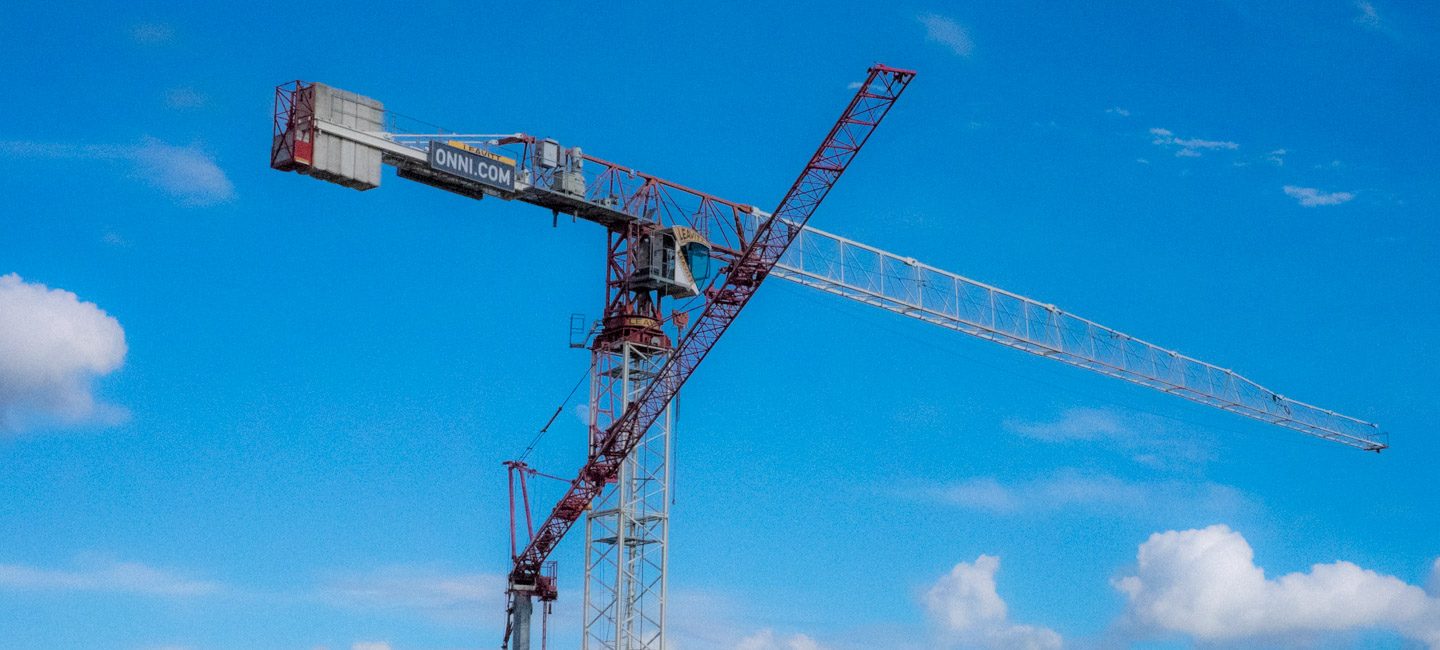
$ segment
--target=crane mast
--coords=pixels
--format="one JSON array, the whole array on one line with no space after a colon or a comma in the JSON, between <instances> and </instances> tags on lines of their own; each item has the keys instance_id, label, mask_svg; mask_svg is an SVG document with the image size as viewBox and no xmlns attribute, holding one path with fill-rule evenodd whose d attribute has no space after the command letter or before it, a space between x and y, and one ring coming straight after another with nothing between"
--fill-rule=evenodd
<instances>
[{"instance_id":1,"label":"crane mast","mask_svg":"<svg viewBox=\"0 0 1440 650\"><path fill-rule=\"evenodd\" d=\"M608 489L609 499L587 517L587 569L586 606L586 645L611 648L661 648L664 644L664 570L668 532L669 403L765 279L915 73L876 64L777 208L770 214L629 169L550 141L522 134L479 136L408 125L375 100L327 86L296 81L277 88L272 168L306 174L355 189L371 189L380 185L379 165L394 165L398 176L473 198L519 200L603 225L607 228L606 309L592 347L593 362L590 455L566 494L515 556L508 590L511 602L507 641L513 632L517 648L527 647L532 598L547 603L556 597L555 580L545 559L574 524ZM591 580L608 566L611 580ZM673 307L667 316L661 305L667 297ZM666 325L675 331L678 344L667 334Z\"/></svg>"},{"instance_id":2,"label":"crane mast","mask_svg":"<svg viewBox=\"0 0 1440 650\"><path fill-rule=\"evenodd\" d=\"M271 165L363 191L380 186L382 164L395 167L398 176L474 199L518 200L606 227L605 311L590 345L589 455L550 514L535 527L525 478L537 472L519 462L510 461L512 554L504 645L529 650L533 600L540 600L545 614L558 594L552 552L579 519L585 515L584 650L662 650L665 646L665 600L668 568L671 405L678 392L766 279L772 276L1312 436L1371 451L1387 448L1387 436L1373 424L1283 397L1235 373L1137 339L1031 299L807 226L809 219L916 73L877 64L867 70L867 77L772 214L625 167L553 141L524 134L455 133L385 110L381 102L321 84L297 81L277 86Z\"/></svg>"},{"instance_id":3,"label":"crane mast","mask_svg":"<svg viewBox=\"0 0 1440 650\"><path fill-rule=\"evenodd\" d=\"M517 555L510 577L511 593L519 599L538 592L542 600L551 595L540 571L548 555L588 507L618 477L631 454L644 441L648 430L668 414L669 404L751 298L911 80L915 73L877 65L870 68L868 77L774 212L762 219L745 246L704 293L705 301L701 312L672 351L665 352L660 344L635 353L634 325L626 321L615 332L608 323L613 317L630 318L631 313L606 314L607 330L597 337L596 353L607 354L620 346L624 373L629 373L629 359L639 357L658 368L633 398L621 403L619 416L592 442L590 458L524 550ZM623 619L615 641L621 647L663 647L663 625L629 640ZM657 342L655 336L638 329L650 345ZM617 264L612 258L612 266L633 265L632 258ZM617 487L623 502L627 485ZM663 356L663 364L653 360Z\"/></svg>"}]
</instances>

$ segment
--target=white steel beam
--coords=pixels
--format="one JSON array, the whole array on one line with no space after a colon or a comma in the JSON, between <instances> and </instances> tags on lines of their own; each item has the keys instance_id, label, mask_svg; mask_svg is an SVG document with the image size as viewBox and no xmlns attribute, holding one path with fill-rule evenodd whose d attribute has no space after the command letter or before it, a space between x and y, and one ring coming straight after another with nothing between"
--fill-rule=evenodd
<instances>
[{"instance_id":1,"label":"white steel beam","mask_svg":"<svg viewBox=\"0 0 1440 650\"><path fill-rule=\"evenodd\" d=\"M663 650L666 646L665 626L668 559L670 460L673 414L669 405L624 464L614 485L606 489L587 513L585 525L586 545L581 650ZM589 413L592 432L604 431L606 425L622 415L647 384L653 381L669 355L666 349L624 342L595 350Z\"/></svg>"},{"instance_id":2,"label":"white steel beam","mask_svg":"<svg viewBox=\"0 0 1440 650\"><path fill-rule=\"evenodd\" d=\"M1231 371L1159 347L1042 303L829 233L805 227L772 273L778 277L1037 355L1149 387L1261 421L1366 450L1378 451L1386 447L1387 436L1373 424L1287 398Z\"/></svg>"},{"instance_id":3,"label":"white steel beam","mask_svg":"<svg viewBox=\"0 0 1440 650\"><path fill-rule=\"evenodd\" d=\"M1376 425L1279 395L1231 371L1149 343L1034 300L814 228L804 227L773 272L778 277L1027 352L1155 389L1261 421L1361 449L1376 451L1387 447L1387 437ZM361 131L317 117L317 130L378 149L401 160L426 165L429 136ZM468 134L447 137L483 146L487 137ZM745 215L747 236L764 213ZM517 181L517 190L529 186Z\"/></svg>"}]
</instances>

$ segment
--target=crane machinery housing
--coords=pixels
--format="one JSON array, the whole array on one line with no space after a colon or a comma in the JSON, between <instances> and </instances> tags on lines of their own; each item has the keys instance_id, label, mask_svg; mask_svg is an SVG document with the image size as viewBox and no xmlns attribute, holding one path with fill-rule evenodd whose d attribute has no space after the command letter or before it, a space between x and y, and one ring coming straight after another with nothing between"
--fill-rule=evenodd
<instances>
[{"instance_id":1,"label":"crane machinery housing","mask_svg":"<svg viewBox=\"0 0 1440 650\"><path fill-rule=\"evenodd\" d=\"M517 200L604 226L607 239L603 316L590 339L589 452L567 491L537 528L531 514L527 478L539 473L520 461L510 461L511 551L505 645L529 650L534 599L547 616L558 592L551 552L583 515L586 542L582 616L584 650L656 650L664 648L670 512L672 402L684 384L766 279L773 276L1312 436L1371 451L1385 449L1388 439L1376 425L1283 397L1231 371L1159 347L1042 303L807 226L810 218L916 73L879 64L871 67L837 121L774 210L768 213L613 163L552 140L527 135L450 132L388 111L376 100L322 84L295 81L276 87L271 165L362 191L380 186L382 165L394 166L397 176L475 199Z\"/></svg>"}]
</instances>

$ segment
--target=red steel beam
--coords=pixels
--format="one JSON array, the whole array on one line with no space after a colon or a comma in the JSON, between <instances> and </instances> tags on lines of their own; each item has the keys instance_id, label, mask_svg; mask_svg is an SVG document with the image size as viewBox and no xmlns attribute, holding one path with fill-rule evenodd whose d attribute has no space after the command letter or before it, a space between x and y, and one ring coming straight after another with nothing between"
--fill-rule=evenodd
<instances>
[{"instance_id":1,"label":"red steel beam","mask_svg":"<svg viewBox=\"0 0 1440 650\"><path fill-rule=\"evenodd\" d=\"M706 291L707 305L652 383L605 432L566 493L515 560L510 577L511 587L521 586L544 601L555 599L554 582L543 579L542 572L546 559L593 500L598 497L648 430L745 306L916 73L875 64L854 97L771 216L760 225L752 239L727 270L725 280Z\"/></svg>"}]
</instances>

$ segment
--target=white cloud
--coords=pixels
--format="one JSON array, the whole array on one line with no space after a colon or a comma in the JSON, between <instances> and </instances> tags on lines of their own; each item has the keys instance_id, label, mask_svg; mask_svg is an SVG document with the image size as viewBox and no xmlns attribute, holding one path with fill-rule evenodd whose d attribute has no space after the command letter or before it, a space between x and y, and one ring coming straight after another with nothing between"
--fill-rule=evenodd
<instances>
[{"instance_id":1,"label":"white cloud","mask_svg":"<svg viewBox=\"0 0 1440 650\"><path fill-rule=\"evenodd\" d=\"M1119 107L1115 107L1106 110L1106 113L1118 115L1124 117L1130 116L1130 112L1127 110Z\"/></svg>"},{"instance_id":2,"label":"white cloud","mask_svg":"<svg viewBox=\"0 0 1440 650\"><path fill-rule=\"evenodd\" d=\"M995 512L1014 512L1022 509L1022 502L1028 500L1018 494L1014 488L1002 485L993 478L981 477L967 480L962 482L937 489L934 494L941 500L949 504L971 509L985 510Z\"/></svg>"},{"instance_id":3,"label":"white cloud","mask_svg":"<svg viewBox=\"0 0 1440 650\"><path fill-rule=\"evenodd\" d=\"M174 29L169 25L164 23L148 22L136 25L129 30L129 35L133 41L145 46L156 46L168 44L174 37Z\"/></svg>"},{"instance_id":4,"label":"white cloud","mask_svg":"<svg viewBox=\"0 0 1440 650\"><path fill-rule=\"evenodd\" d=\"M1156 467L1195 466L1214 459L1214 452L1210 450L1206 433L1186 427L1177 427L1176 423L1157 416L1116 410L1074 407L1066 409L1054 418L1039 420L1007 420L1004 427L1012 433L1041 441L1056 443L1084 442L1088 445L1098 444L1129 455L1135 462Z\"/></svg>"},{"instance_id":5,"label":"white cloud","mask_svg":"<svg viewBox=\"0 0 1440 650\"><path fill-rule=\"evenodd\" d=\"M1392 22L1382 17L1373 3L1366 0L1356 0L1352 5L1361 12L1354 19L1354 23L1369 31L1384 35L1394 40L1399 41L1401 37Z\"/></svg>"},{"instance_id":6,"label":"white cloud","mask_svg":"<svg viewBox=\"0 0 1440 650\"><path fill-rule=\"evenodd\" d=\"M165 105L170 109L182 111L200 109L209 105L209 96L187 86L183 86L170 89L165 92L163 97Z\"/></svg>"},{"instance_id":7,"label":"white cloud","mask_svg":"<svg viewBox=\"0 0 1440 650\"><path fill-rule=\"evenodd\" d=\"M1172 143L1189 149L1237 149L1239 144L1229 141L1209 141L1197 138L1193 139L1177 139L1172 139Z\"/></svg>"},{"instance_id":8,"label":"white cloud","mask_svg":"<svg viewBox=\"0 0 1440 650\"><path fill-rule=\"evenodd\" d=\"M1253 550L1243 536L1221 524L1202 529L1156 533L1140 546L1135 574L1116 581L1115 585L1127 598L1126 621L1142 630L1184 633L1204 642L1232 642L1246 638L1298 642L1327 633L1369 629L1387 629L1429 644L1432 649L1440 649L1440 599L1394 577L1382 575L1345 561L1314 565L1308 573L1292 573L1270 580L1253 561Z\"/></svg>"},{"instance_id":9,"label":"white cloud","mask_svg":"<svg viewBox=\"0 0 1440 650\"><path fill-rule=\"evenodd\" d=\"M743 638L732 646L732 650L823 650L821 646L813 639L803 634L796 634L783 640L777 640L772 629L766 628L751 636Z\"/></svg>"},{"instance_id":10,"label":"white cloud","mask_svg":"<svg viewBox=\"0 0 1440 650\"><path fill-rule=\"evenodd\" d=\"M1285 194L1298 200L1299 205L1306 207L1312 207L1330 205L1336 205L1347 202L1354 198L1354 194L1347 192L1326 193L1314 188L1308 188L1288 185L1283 187Z\"/></svg>"},{"instance_id":11,"label":"white cloud","mask_svg":"<svg viewBox=\"0 0 1440 650\"><path fill-rule=\"evenodd\" d=\"M768 621L754 610L755 599L738 597L720 591L675 589L671 587L667 600L667 644L688 650L732 650L741 643L759 643L764 637ZM773 630L768 633L773 641Z\"/></svg>"},{"instance_id":12,"label":"white cloud","mask_svg":"<svg viewBox=\"0 0 1440 650\"><path fill-rule=\"evenodd\" d=\"M1361 11L1361 15L1354 19L1355 23L1370 29L1381 29L1383 25L1382 21L1375 7L1370 2L1363 0L1357 0L1353 5Z\"/></svg>"},{"instance_id":13,"label":"white cloud","mask_svg":"<svg viewBox=\"0 0 1440 650\"><path fill-rule=\"evenodd\" d=\"M351 650L391 650L391 647L388 642L378 641L371 642L356 642L351 645Z\"/></svg>"},{"instance_id":14,"label":"white cloud","mask_svg":"<svg viewBox=\"0 0 1440 650\"><path fill-rule=\"evenodd\" d=\"M924 606L941 630L942 640L952 645L979 646L996 650L1039 650L1060 648L1062 638L1049 628L1015 624L1009 620L1007 604L998 596L994 577L999 567L999 558L982 554L974 563L958 563L948 575L941 577L923 597Z\"/></svg>"},{"instance_id":15,"label":"white cloud","mask_svg":"<svg viewBox=\"0 0 1440 650\"><path fill-rule=\"evenodd\" d=\"M0 155L21 158L43 158L82 161L107 161L124 163L133 177L168 194L179 203L188 206L209 206L229 201L235 197L234 186L212 156L198 145L174 146L153 138L145 138L137 145L80 145L32 142L0 141Z\"/></svg>"},{"instance_id":16,"label":"white cloud","mask_svg":"<svg viewBox=\"0 0 1440 650\"><path fill-rule=\"evenodd\" d=\"M1102 510L1108 515L1120 516L1141 514L1204 513L1218 515L1255 509L1255 504L1244 493L1232 487L1211 482L1175 481L1138 482L1107 475L1086 475L1068 469L1049 477L1005 484L988 477L974 478L932 490L931 497L955 507L1001 514L1029 514L1082 509L1094 511Z\"/></svg>"},{"instance_id":17,"label":"white cloud","mask_svg":"<svg viewBox=\"0 0 1440 650\"><path fill-rule=\"evenodd\" d=\"M81 568L74 570L45 569L21 565L0 565L0 588L27 591L78 591L127 593L158 596L193 596L220 593L221 587L216 583L189 579L138 563L88 560L81 560Z\"/></svg>"},{"instance_id":18,"label":"white cloud","mask_svg":"<svg viewBox=\"0 0 1440 650\"><path fill-rule=\"evenodd\" d=\"M917 16L917 20L926 27L926 40L936 42L948 48L956 54L963 57L971 56L974 46L966 28L950 18L935 13L926 13Z\"/></svg>"},{"instance_id":19,"label":"white cloud","mask_svg":"<svg viewBox=\"0 0 1440 650\"><path fill-rule=\"evenodd\" d=\"M1161 128L1153 128L1148 131L1154 137L1153 144L1168 148L1178 148L1175 155L1185 157L1199 157L1201 154L1199 150L1232 150L1240 148L1237 143L1230 141L1221 141L1205 140L1197 138L1185 139L1176 137L1172 131Z\"/></svg>"},{"instance_id":20,"label":"white cloud","mask_svg":"<svg viewBox=\"0 0 1440 650\"><path fill-rule=\"evenodd\" d=\"M212 205L230 200L234 197L234 186L212 157L195 145L180 147L166 144L157 140L147 138L140 146L130 150L130 159L134 161L142 178L181 201L184 205L201 206Z\"/></svg>"},{"instance_id":21,"label":"white cloud","mask_svg":"<svg viewBox=\"0 0 1440 650\"><path fill-rule=\"evenodd\" d=\"M436 571L411 567L387 567L365 574L332 579L321 588L318 595L321 600L337 606L355 609L410 612L440 622L473 625L480 621L489 621L494 612L503 610L505 603L505 576L497 574L469 574L447 575Z\"/></svg>"},{"instance_id":22,"label":"white cloud","mask_svg":"<svg viewBox=\"0 0 1440 650\"><path fill-rule=\"evenodd\" d=\"M855 81L857 82L852 82L847 85L847 89L856 90L860 88L864 85L863 82Z\"/></svg>"},{"instance_id":23,"label":"white cloud","mask_svg":"<svg viewBox=\"0 0 1440 650\"><path fill-rule=\"evenodd\" d=\"M130 242L117 232L107 228L101 239L107 245L118 247L126 247L130 246Z\"/></svg>"},{"instance_id":24,"label":"white cloud","mask_svg":"<svg viewBox=\"0 0 1440 650\"><path fill-rule=\"evenodd\" d=\"M117 320L92 303L80 301L74 293L23 281L19 274L0 275L0 432L22 430L31 419L53 418L62 423L79 423L108 413L106 408L98 406L91 392L91 383L94 377L109 373L120 367L127 351L123 330Z\"/></svg>"},{"instance_id":25,"label":"white cloud","mask_svg":"<svg viewBox=\"0 0 1440 650\"><path fill-rule=\"evenodd\" d=\"M1107 410L1086 408L1071 408L1065 410L1058 418L1042 421L1009 420L1004 424L1007 430L1023 436L1049 442L1088 441L1110 438L1131 438L1134 434L1116 413Z\"/></svg>"}]
</instances>

